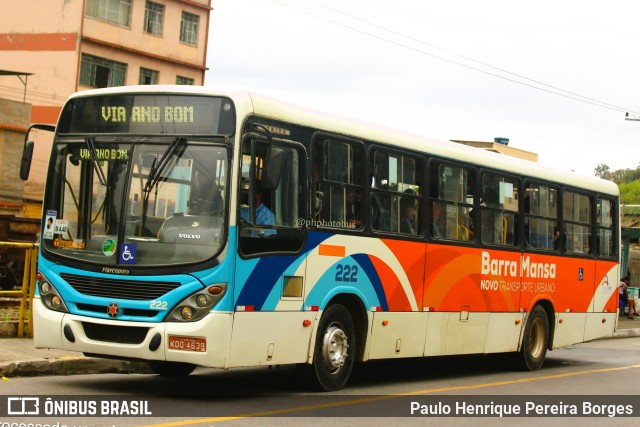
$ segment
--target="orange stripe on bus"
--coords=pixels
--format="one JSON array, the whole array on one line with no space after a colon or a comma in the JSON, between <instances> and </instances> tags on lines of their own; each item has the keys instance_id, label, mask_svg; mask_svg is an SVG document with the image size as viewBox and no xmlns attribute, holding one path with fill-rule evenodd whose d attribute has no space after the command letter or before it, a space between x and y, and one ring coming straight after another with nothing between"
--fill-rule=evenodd
<instances>
[{"instance_id":1,"label":"orange stripe on bus","mask_svg":"<svg viewBox=\"0 0 640 427\"><path fill-rule=\"evenodd\" d=\"M324 256L329 256L344 257L347 249L343 246L320 244L319 247L319 255Z\"/></svg>"}]
</instances>

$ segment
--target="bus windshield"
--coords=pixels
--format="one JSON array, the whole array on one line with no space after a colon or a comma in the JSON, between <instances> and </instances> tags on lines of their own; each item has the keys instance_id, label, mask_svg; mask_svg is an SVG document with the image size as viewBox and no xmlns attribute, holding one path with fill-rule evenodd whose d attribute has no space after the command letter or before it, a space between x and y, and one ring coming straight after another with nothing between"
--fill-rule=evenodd
<instances>
[{"instance_id":1,"label":"bus windshield","mask_svg":"<svg viewBox=\"0 0 640 427\"><path fill-rule=\"evenodd\" d=\"M222 249L225 225L225 199L229 160L228 148L220 138L216 140L197 138L175 137L140 138L114 137L88 137L55 143L44 209L45 219L42 245L47 252L102 265L148 266L193 263L210 259Z\"/></svg>"}]
</instances>

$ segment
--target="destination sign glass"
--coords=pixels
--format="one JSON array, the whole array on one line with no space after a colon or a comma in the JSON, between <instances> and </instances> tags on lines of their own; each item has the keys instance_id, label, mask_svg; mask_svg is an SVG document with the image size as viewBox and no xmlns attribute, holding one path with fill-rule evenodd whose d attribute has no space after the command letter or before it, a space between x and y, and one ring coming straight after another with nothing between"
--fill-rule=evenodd
<instances>
[{"instance_id":1,"label":"destination sign glass","mask_svg":"<svg viewBox=\"0 0 640 427\"><path fill-rule=\"evenodd\" d=\"M120 95L81 97L70 100L62 110L57 133L104 134L118 133L137 134L222 135L233 135L235 127L235 112L231 99L219 97L162 94L124 94Z\"/></svg>"}]
</instances>

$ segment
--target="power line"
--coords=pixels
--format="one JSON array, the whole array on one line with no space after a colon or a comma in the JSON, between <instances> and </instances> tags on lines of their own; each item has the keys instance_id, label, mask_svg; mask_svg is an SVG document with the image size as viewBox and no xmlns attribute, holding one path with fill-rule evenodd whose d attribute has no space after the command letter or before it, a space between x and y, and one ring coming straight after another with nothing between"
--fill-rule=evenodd
<instances>
[{"instance_id":1,"label":"power line","mask_svg":"<svg viewBox=\"0 0 640 427\"><path fill-rule=\"evenodd\" d=\"M535 89L577 101L620 112L631 112L640 116L638 112L566 90L508 71L454 52L422 41L416 38L412 37L329 7L310 0L305 1L373 27L415 42L428 47L439 50L469 61L525 81L518 80L440 56L433 53L404 44L390 39L316 14L275 0L270 1L282 6L313 17L386 42L407 49L450 63L518 84Z\"/></svg>"}]
</instances>

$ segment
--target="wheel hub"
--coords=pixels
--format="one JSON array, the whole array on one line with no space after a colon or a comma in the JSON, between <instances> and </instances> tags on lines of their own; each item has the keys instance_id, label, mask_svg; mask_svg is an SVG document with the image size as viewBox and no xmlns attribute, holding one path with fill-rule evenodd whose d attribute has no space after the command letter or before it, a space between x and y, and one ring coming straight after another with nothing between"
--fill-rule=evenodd
<instances>
[{"instance_id":1,"label":"wheel hub","mask_svg":"<svg viewBox=\"0 0 640 427\"><path fill-rule=\"evenodd\" d=\"M346 359L348 355L347 350L349 346L347 337L343 330L336 325L332 325L326 331L323 342L323 358L325 365L331 373L336 372L344 366Z\"/></svg>"}]
</instances>

